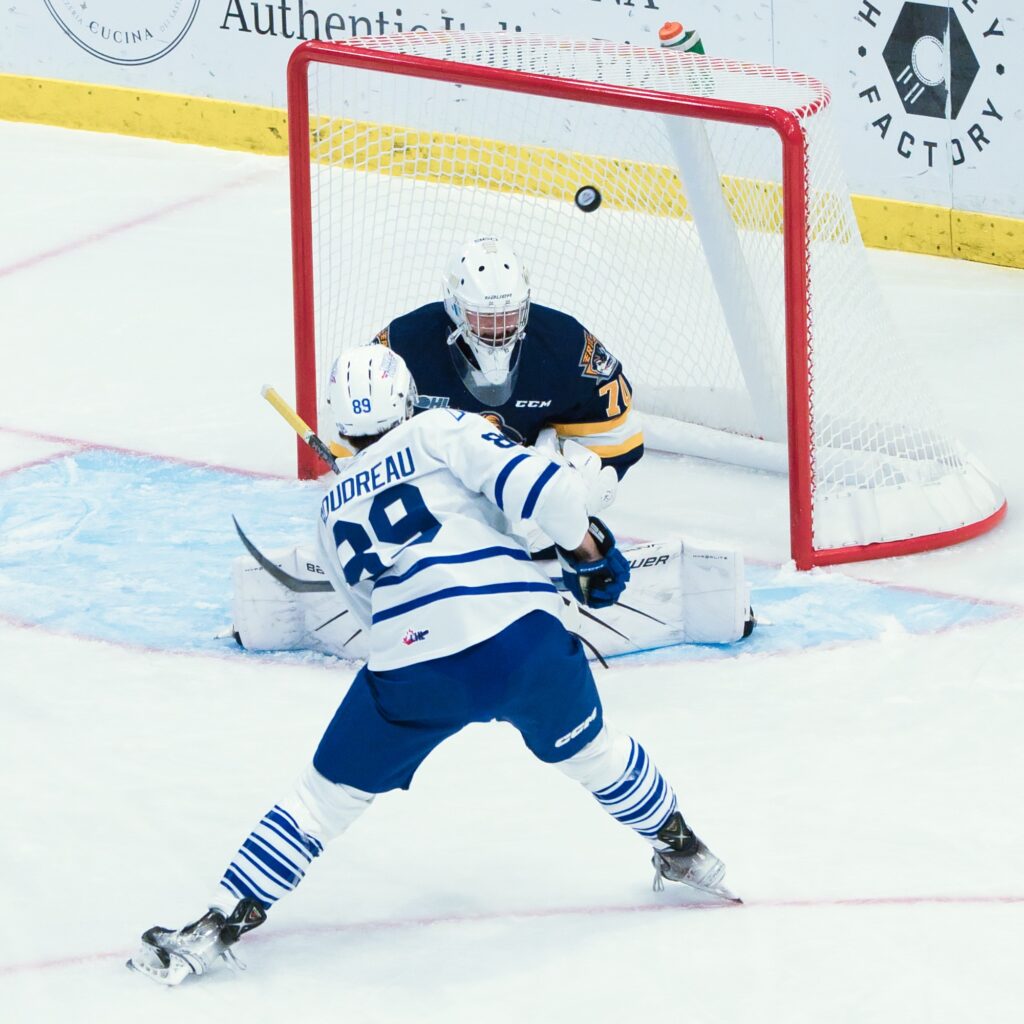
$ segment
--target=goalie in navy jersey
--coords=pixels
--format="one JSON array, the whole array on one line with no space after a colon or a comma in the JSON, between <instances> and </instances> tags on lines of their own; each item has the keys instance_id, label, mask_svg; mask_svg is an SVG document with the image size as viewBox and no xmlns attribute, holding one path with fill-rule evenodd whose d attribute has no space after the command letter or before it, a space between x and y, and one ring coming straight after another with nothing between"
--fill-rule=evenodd
<instances>
[{"instance_id":1,"label":"goalie in navy jersey","mask_svg":"<svg viewBox=\"0 0 1024 1024\"><path fill-rule=\"evenodd\" d=\"M554 428L560 441L575 440L593 452L620 477L644 454L640 416L632 407L632 388L618 360L576 318L555 309L532 302L527 270L509 243L490 236L475 239L452 259L443 276L443 301L430 303L397 318L377 334L375 341L390 347L405 360L418 386L417 411L448 407L480 413L514 441L534 446L543 428ZM335 456L344 451L335 445Z\"/></svg>"},{"instance_id":2,"label":"goalie in navy jersey","mask_svg":"<svg viewBox=\"0 0 1024 1024\"><path fill-rule=\"evenodd\" d=\"M617 359L572 316L532 302L527 272L508 242L483 236L468 244L450 263L443 277L443 299L402 315L378 333L375 342L402 357L418 386L414 414L446 409L479 413L513 442L542 451L578 470L588 483L590 511L599 515L613 503L621 476L644 454L643 435L628 381ZM635 571L629 597L630 610L615 606L599 610L598 616L581 617L571 603L564 608L567 625L586 640L595 656L640 651L682 642L729 643L747 636L754 625L740 552L705 548L673 540L640 546L628 552ZM322 606L334 607L334 599L290 591L253 569L250 559L240 559L235 565L231 632L242 646L252 650L314 649L344 657L365 658L365 634ZM536 559L554 559L552 540L537 522L525 516L509 525ZM273 557L297 572L321 572L316 554L297 547ZM319 420L327 425L338 421L329 394ZM350 455L351 445L340 438L328 440L335 456Z\"/></svg>"},{"instance_id":3,"label":"goalie in navy jersey","mask_svg":"<svg viewBox=\"0 0 1024 1024\"><path fill-rule=\"evenodd\" d=\"M558 546L564 584L580 603L597 609L615 603L630 576L630 567L604 523L590 514L587 489L577 470L530 448L521 448L477 414L439 409L412 418L416 388L401 358L376 346L363 346L340 358L331 384L334 422L355 451L321 502L317 534L322 564L337 592L350 591L353 611L369 632L369 661L357 674L295 786L255 824L229 861L201 917L181 928L150 927L128 966L160 983L174 985L233 957L234 942L264 921L271 907L299 885L327 846L365 812L379 794L409 786L419 765L434 748L472 722L504 721L516 727L530 753L580 784L604 811L647 843L655 871L655 889L674 881L721 899L737 899L722 883L725 866L692 831L678 808L676 792L639 741L606 723L600 697L580 642L560 622L562 600L554 584L507 531L507 516L536 521ZM570 830L555 840L585 857L587 839ZM410 841L400 827L393 841Z\"/></svg>"}]
</instances>

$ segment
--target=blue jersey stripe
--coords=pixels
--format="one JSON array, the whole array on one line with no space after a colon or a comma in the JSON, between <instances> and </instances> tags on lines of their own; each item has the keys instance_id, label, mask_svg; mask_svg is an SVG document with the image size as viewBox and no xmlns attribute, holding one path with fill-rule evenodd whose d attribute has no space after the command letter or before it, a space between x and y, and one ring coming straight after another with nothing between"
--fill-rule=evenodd
<instances>
[{"instance_id":1,"label":"blue jersey stripe","mask_svg":"<svg viewBox=\"0 0 1024 1024\"><path fill-rule=\"evenodd\" d=\"M393 618L428 604L455 597L508 593L537 592L558 592L552 584L537 582L513 582L472 587L466 586L449 588L411 600L374 614L372 620L373 624Z\"/></svg>"},{"instance_id":2,"label":"blue jersey stripe","mask_svg":"<svg viewBox=\"0 0 1024 1024\"><path fill-rule=\"evenodd\" d=\"M494 546L485 548L453 555L429 557L422 559L405 572L396 576L387 576L375 583L375 590L383 587L399 585L418 573L434 565L462 563L482 560L493 557L506 556L519 560L530 561L530 556L525 550Z\"/></svg>"},{"instance_id":3,"label":"blue jersey stripe","mask_svg":"<svg viewBox=\"0 0 1024 1024\"><path fill-rule=\"evenodd\" d=\"M526 453L517 455L513 458L502 468L495 482L494 495L495 504L504 512L503 496L504 488L511 471L519 464L529 457Z\"/></svg>"},{"instance_id":4,"label":"blue jersey stripe","mask_svg":"<svg viewBox=\"0 0 1024 1024\"><path fill-rule=\"evenodd\" d=\"M522 514L521 518L527 519L531 516L533 512L542 490L550 480L558 471L560 467L552 462L541 474L531 489L523 506Z\"/></svg>"}]
</instances>

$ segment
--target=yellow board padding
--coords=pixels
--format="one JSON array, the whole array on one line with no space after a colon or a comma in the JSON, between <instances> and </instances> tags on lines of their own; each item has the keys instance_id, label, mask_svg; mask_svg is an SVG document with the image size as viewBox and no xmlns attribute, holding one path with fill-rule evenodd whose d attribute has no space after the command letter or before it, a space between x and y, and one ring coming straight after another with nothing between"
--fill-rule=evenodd
<instances>
[{"instance_id":1,"label":"yellow board padding","mask_svg":"<svg viewBox=\"0 0 1024 1024\"><path fill-rule=\"evenodd\" d=\"M867 196L853 196L853 203L862 237L866 245L877 248L898 250L935 255L952 256L951 212L949 208Z\"/></svg>"},{"instance_id":2,"label":"yellow board padding","mask_svg":"<svg viewBox=\"0 0 1024 1024\"><path fill-rule=\"evenodd\" d=\"M870 247L953 257L1014 268L1024 269L1024 220L991 214L956 210L937 206L865 196L852 196L853 203L864 243Z\"/></svg>"},{"instance_id":3,"label":"yellow board padding","mask_svg":"<svg viewBox=\"0 0 1024 1024\"><path fill-rule=\"evenodd\" d=\"M0 74L0 119L166 140L278 156L287 156L287 118L285 110L226 101L51 79Z\"/></svg>"},{"instance_id":4,"label":"yellow board padding","mask_svg":"<svg viewBox=\"0 0 1024 1024\"><path fill-rule=\"evenodd\" d=\"M521 145L478 137L342 119L316 118L311 121L313 162L451 185L470 184L478 188L519 193L570 202L582 182L600 189L606 207L685 218L687 203L674 171L669 167L578 153L569 155L550 148Z\"/></svg>"},{"instance_id":5,"label":"yellow board padding","mask_svg":"<svg viewBox=\"0 0 1024 1024\"><path fill-rule=\"evenodd\" d=\"M571 199L581 181L601 188L607 206L686 218L686 204L673 171L668 167L575 154L567 176L564 160L555 162L553 150L433 133L415 133L392 126L351 126L332 141L330 120L314 119L311 123L314 158L326 162L371 158L380 172L424 176L427 181L460 169L471 173L477 184L484 170L497 187L513 187L551 198ZM153 138L277 156L287 155L287 119L285 110L242 103L43 78L0 74L0 119ZM852 196L853 206L865 244L873 247L957 257L1024 269L1024 220L877 197ZM757 223L777 231L782 219L777 185L724 177L723 190L740 226Z\"/></svg>"},{"instance_id":6,"label":"yellow board padding","mask_svg":"<svg viewBox=\"0 0 1024 1024\"><path fill-rule=\"evenodd\" d=\"M1024 268L1024 221L1017 219L990 214L952 210L952 237L953 255L963 259L1017 268Z\"/></svg>"}]
</instances>

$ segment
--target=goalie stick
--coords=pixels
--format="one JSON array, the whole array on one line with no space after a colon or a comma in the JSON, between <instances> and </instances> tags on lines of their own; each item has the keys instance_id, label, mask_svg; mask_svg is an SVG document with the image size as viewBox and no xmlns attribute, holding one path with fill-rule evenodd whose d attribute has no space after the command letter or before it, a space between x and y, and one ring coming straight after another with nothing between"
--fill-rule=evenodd
<instances>
[{"instance_id":1,"label":"goalie stick","mask_svg":"<svg viewBox=\"0 0 1024 1024\"><path fill-rule=\"evenodd\" d=\"M273 578L289 590L297 593L312 592L328 592L334 589L329 580L305 580L291 575L268 559L251 541L242 529L236 518L232 516L233 523L240 539L248 552L260 566Z\"/></svg>"}]
</instances>

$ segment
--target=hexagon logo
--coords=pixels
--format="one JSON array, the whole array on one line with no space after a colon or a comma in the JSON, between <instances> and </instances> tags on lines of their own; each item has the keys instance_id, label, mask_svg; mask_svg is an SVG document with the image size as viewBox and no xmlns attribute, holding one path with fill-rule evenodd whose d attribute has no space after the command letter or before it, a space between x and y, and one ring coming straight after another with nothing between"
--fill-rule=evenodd
<instances>
[{"instance_id":1,"label":"hexagon logo","mask_svg":"<svg viewBox=\"0 0 1024 1024\"><path fill-rule=\"evenodd\" d=\"M980 65L954 8L919 2L906 2L897 18L882 55L907 114L956 120L978 74Z\"/></svg>"}]
</instances>

